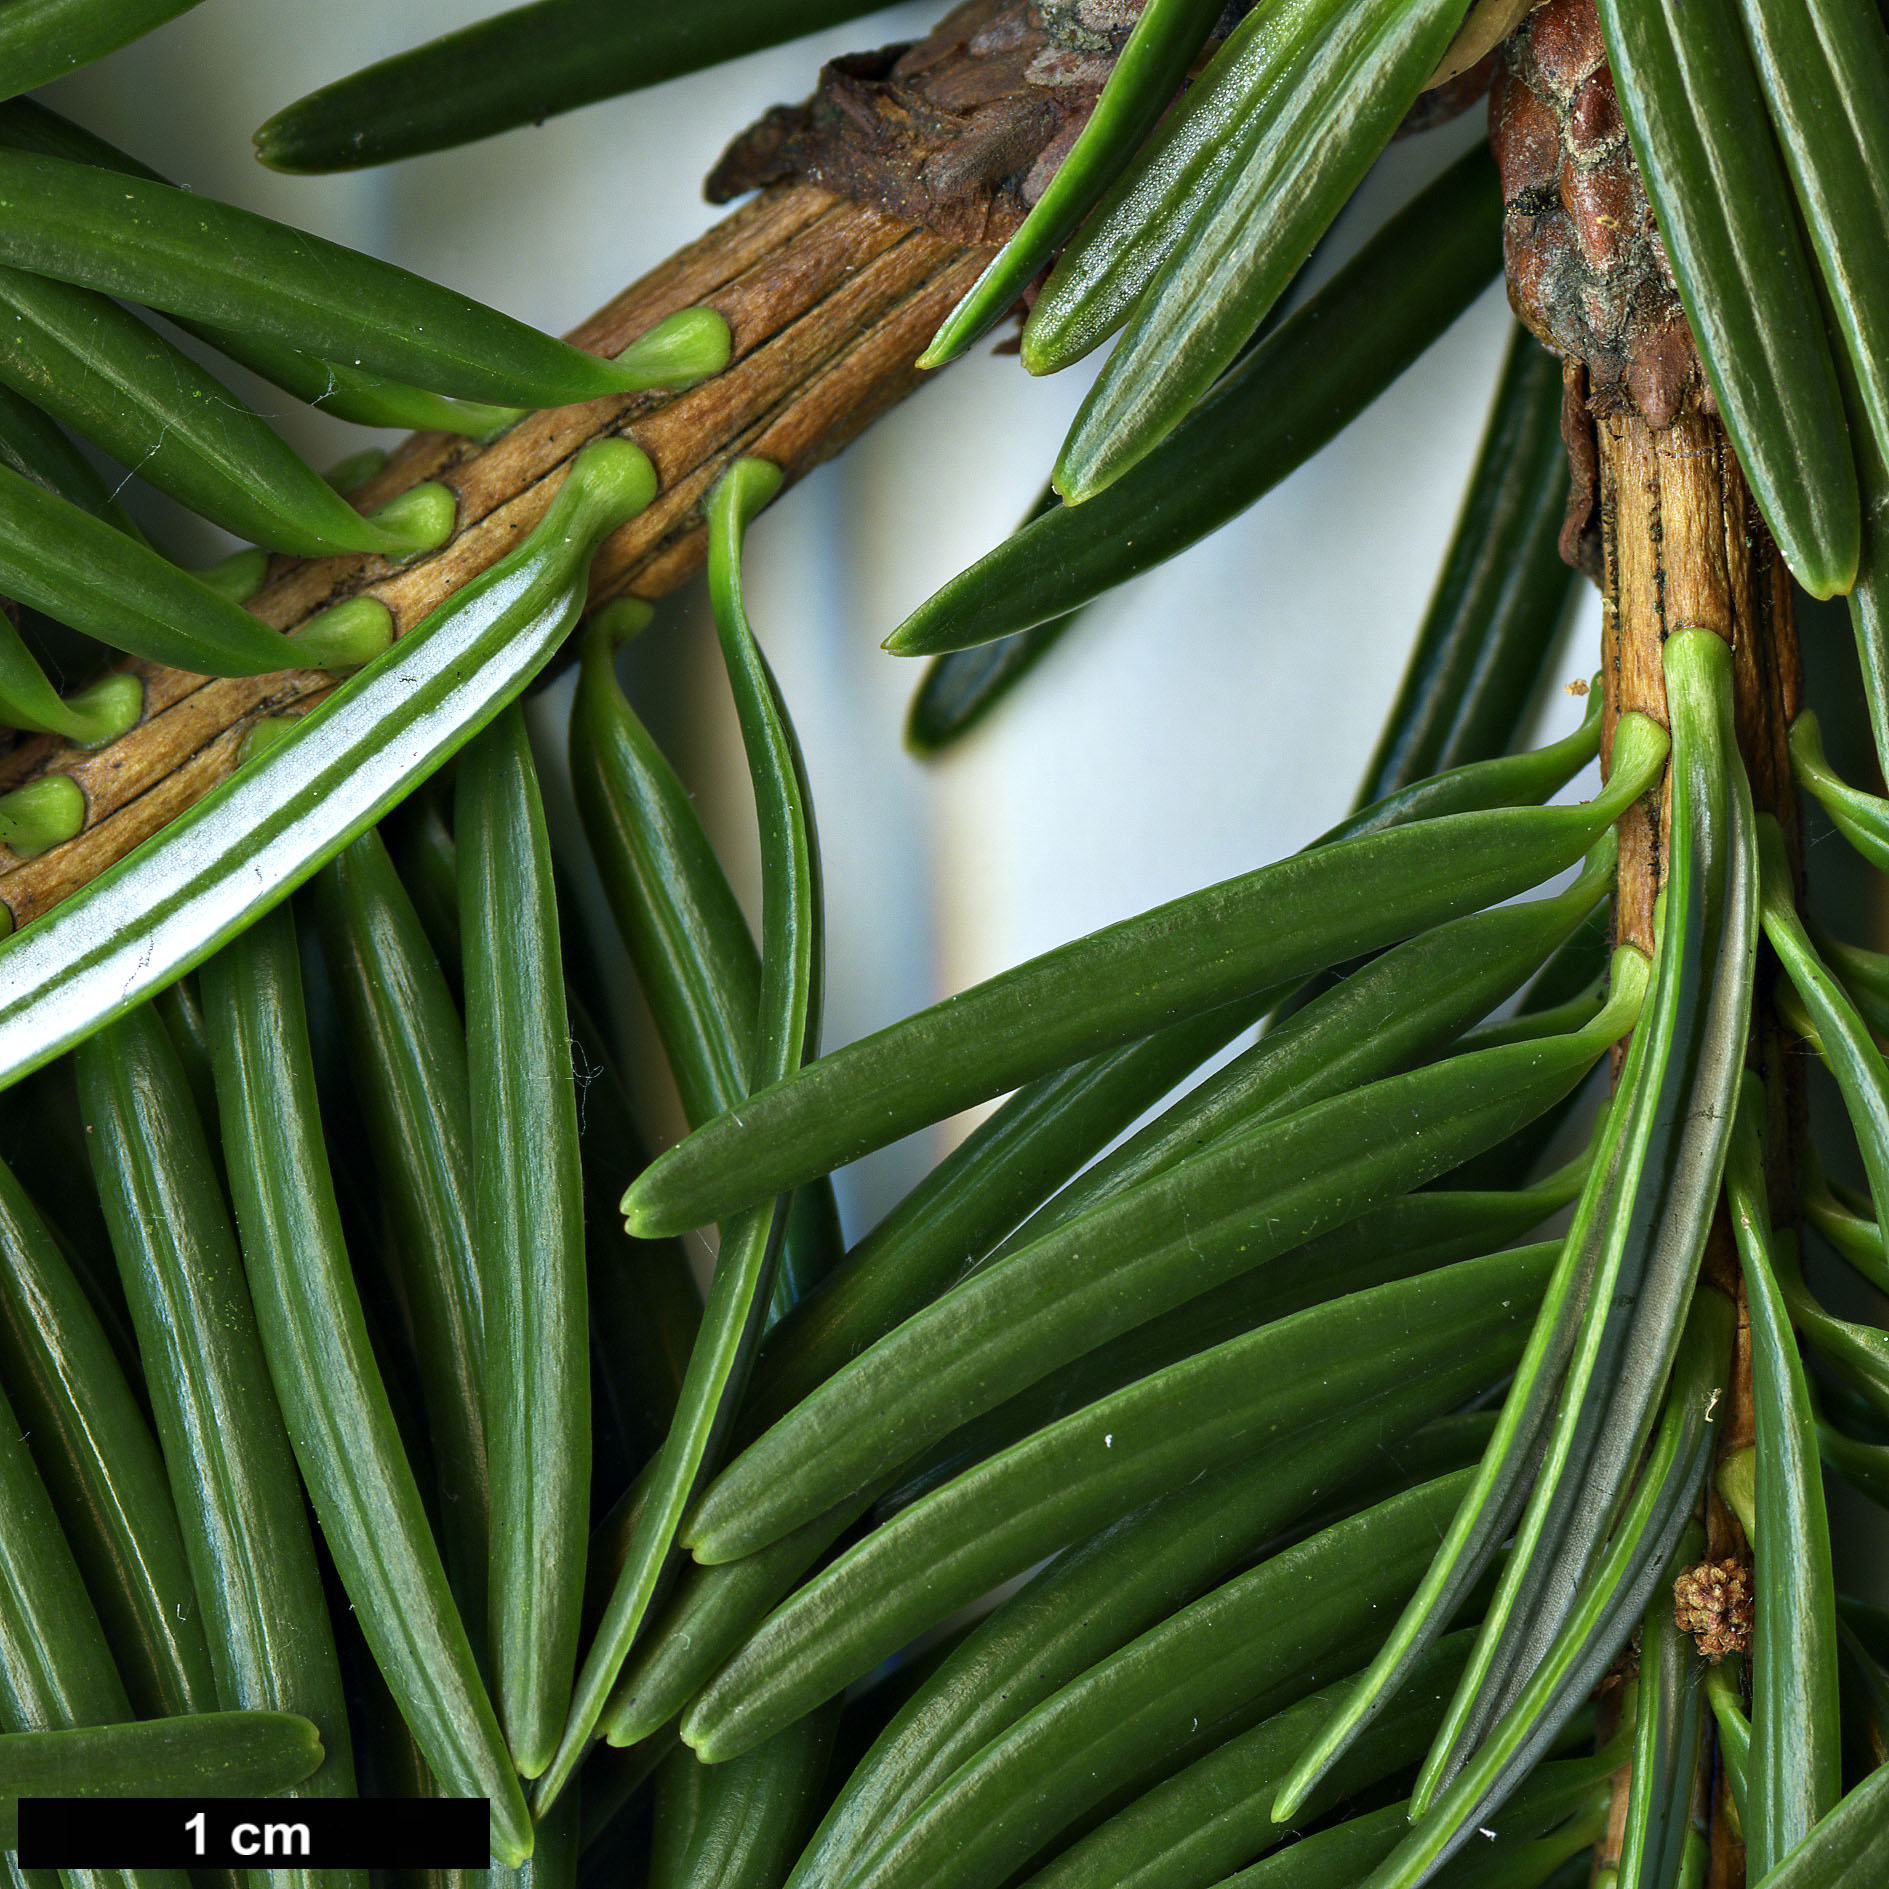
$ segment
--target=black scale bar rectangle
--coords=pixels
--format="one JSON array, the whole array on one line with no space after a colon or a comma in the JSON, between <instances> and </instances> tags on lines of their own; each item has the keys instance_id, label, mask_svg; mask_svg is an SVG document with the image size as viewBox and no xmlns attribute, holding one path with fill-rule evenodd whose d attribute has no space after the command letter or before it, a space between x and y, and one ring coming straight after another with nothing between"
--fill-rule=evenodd
<instances>
[{"instance_id":1,"label":"black scale bar rectangle","mask_svg":"<svg viewBox=\"0 0 1889 1889\"><path fill-rule=\"evenodd\" d=\"M486 1799L85 1798L21 1798L18 1855L21 1868L120 1868L286 1866L325 1868L486 1868L490 1862L489 1805Z\"/></svg>"}]
</instances>

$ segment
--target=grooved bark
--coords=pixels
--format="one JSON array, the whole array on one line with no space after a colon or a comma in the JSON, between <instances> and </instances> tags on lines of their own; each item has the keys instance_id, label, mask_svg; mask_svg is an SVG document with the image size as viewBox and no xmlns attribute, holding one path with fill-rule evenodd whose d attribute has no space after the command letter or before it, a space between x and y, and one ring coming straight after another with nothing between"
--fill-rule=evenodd
<instances>
[{"instance_id":1,"label":"grooved bark","mask_svg":"<svg viewBox=\"0 0 1889 1889\"><path fill-rule=\"evenodd\" d=\"M1757 806L1790 822L1791 798L1786 735L1802 694L1788 576L1756 511L1720 423L1692 413L1657 431L1641 416L1622 413L1598 419L1603 561L1603 663L1607 685L1602 757L1609 758L1618 715L1635 708L1667 723L1660 653L1666 634L1683 627L1706 628L1732 643L1736 670L1738 731ZM1661 885L1669 793L1663 789L1658 815L1644 803L1621 824L1619 937L1651 951L1653 899Z\"/></svg>"},{"instance_id":2,"label":"grooved bark","mask_svg":"<svg viewBox=\"0 0 1889 1889\"><path fill-rule=\"evenodd\" d=\"M1598 498L1603 559L1603 769L1609 765L1619 715L1636 709L1668 725L1661 645L1675 629L1704 628L1726 639L1733 649L1737 735L1758 811L1776 813L1795 845L1795 812L1785 737L1800 704L1801 680L1788 574L1753 504L1722 426L1696 411L1657 431L1637 413L1618 413L1598 418ZM1615 920L1618 939L1651 951L1654 902L1666 875L1671 795L1670 769L1659 790L1638 803L1620 823L1620 859ZM1799 1142L1801 1103L1793 1071L1759 977L1750 1063L1767 1081L1773 1218L1786 1224L1795 1214L1794 1173L1789 1153ZM1709 1236L1703 1277L1735 1300L1738 1316L1731 1394L1716 1420L1719 1455L1751 1445L1754 1437L1749 1342L1742 1278L1727 1218L1721 1206ZM1723 1779L1712 1823L1712 1889L1733 1889L1744 1881L1743 1852L1723 1811ZM1749 1557L1739 1525L1713 1492L1707 1496L1708 1555ZM1617 1863L1627 1773L1618 1780L1609 1837L1597 1852L1597 1869Z\"/></svg>"},{"instance_id":3,"label":"grooved bark","mask_svg":"<svg viewBox=\"0 0 1889 1889\"><path fill-rule=\"evenodd\" d=\"M773 187L618 296L570 336L581 347L613 354L675 309L704 304L726 315L736 351L729 369L687 393L616 398L533 414L486 446L438 433L413 436L353 499L366 509L428 478L447 484L459 500L455 536L438 552L398 567L370 556L274 560L268 584L248 607L270 625L288 631L331 604L364 592L385 601L404 635L441 601L508 552L542 515L578 448L611 433L632 438L650 454L662 483L654 504L605 542L592 567L593 600L626 591L654 598L684 582L702 563L701 499L730 462L749 453L775 460L795 479L834 453L920 381L913 364L941 320L975 279L989 252L968 249L804 182ZM68 773L87 794L86 826L76 838L27 862L0 845L0 898L16 926L31 921L126 854L231 772L257 719L303 712L333 686L333 677L312 669L216 681L143 661L120 665L145 683L141 723L110 746L88 752L54 737L26 737L0 758L0 792L52 771Z\"/></svg>"}]
</instances>

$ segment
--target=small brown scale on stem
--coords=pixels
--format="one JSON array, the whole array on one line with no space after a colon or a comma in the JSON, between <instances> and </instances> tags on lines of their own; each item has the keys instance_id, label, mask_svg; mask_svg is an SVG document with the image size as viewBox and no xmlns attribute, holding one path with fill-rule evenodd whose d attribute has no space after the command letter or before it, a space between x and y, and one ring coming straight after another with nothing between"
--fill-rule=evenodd
<instances>
[{"instance_id":1,"label":"small brown scale on stem","mask_svg":"<svg viewBox=\"0 0 1889 1889\"><path fill-rule=\"evenodd\" d=\"M1753 1625L1753 1597L1750 1571L1739 1559L1728 1558L1721 1561L1708 1560L1683 1570L1673 1583L1675 1619L1681 1629L1692 1635L1701 1657L1715 1664L1727 1656L1749 1650Z\"/></svg>"},{"instance_id":2,"label":"small brown scale on stem","mask_svg":"<svg viewBox=\"0 0 1889 1889\"><path fill-rule=\"evenodd\" d=\"M1677 628L1701 628L1727 639L1734 653L1737 734L1758 810L1777 815L1794 849L1798 835L1785 740L1802 692L1789 580L1710 402L1664 248L1629 147L1592 0L1548 0L1511 39L1491 108L1492 140L1503 176L1508 291L1518 317L1565 361L1564 429L1575 474L1562 552L1596 579L1603 593L1604 770L1620 714L1636 709L1669 726L1662 666L1662 643ZM1651 950L1655 901L1664 882L1671 817L1671 776L1622 820L1615 920L1618 939ZM1767 1081L1770 1204L1775 1221L1787 1225L1796 1213L1794 1150L1801 1145L1801 1096L1777 1021L1760 995L1749 1063ZM1708 1236L1703 1288L1724 1291L1739 1307L1731 1390L1716 1419L1721 1456L1753 1442L1749 1336L1735 1245L1722 1207ZM1723 1777L1710 1831L1712 1889L1733 1889L1744 1880L1743 1855L1723 1806ZM1714 1494L1707 1496L1708 1565L1740 1569L1749 1554L1736 1520ZM1628 1773L1616 1777L1614 1816L1596 1855L1596 1871L1618 1864Z\"/></svg>"}]
</instances>

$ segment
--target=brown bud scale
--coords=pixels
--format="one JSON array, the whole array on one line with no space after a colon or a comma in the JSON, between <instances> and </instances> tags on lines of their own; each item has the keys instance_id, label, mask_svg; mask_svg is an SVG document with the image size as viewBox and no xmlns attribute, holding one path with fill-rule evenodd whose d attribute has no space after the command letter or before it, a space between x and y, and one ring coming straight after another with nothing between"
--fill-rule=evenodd
<instances>
[{"instance_id":1,"label":"brown bud scale","mask_svg":"<svg viewBox=\"0 0 1889 1889\"><path fill-rule=\"evenodd\" d=\"M1715 1664L1731 1653L1744 1653L1751 1645L1753 1625L1753 1595L1750 1571L1735 1559L1705 1561L1684 1570L1674 1581L1675 1621L1679 1628L1693 1637L1702 1657Z\"/></svg>"},{"instance_id":2,"label":"brown bud scale","mask_svg":"<svg viewBox=\"0 0 1889 1889\"><path fill-rule=\"evenodd\" d=\"M1634 412L1660 430L1710 403L1670 265L1632 152L1592 0L1551 0L1531 14L1507 44L1491 103L1491 136L1503 184L1505 252L1511 303L1519 319L1550 349L1586 370L1586 398L1594 416Z\"/></svg>"}]
</instances>

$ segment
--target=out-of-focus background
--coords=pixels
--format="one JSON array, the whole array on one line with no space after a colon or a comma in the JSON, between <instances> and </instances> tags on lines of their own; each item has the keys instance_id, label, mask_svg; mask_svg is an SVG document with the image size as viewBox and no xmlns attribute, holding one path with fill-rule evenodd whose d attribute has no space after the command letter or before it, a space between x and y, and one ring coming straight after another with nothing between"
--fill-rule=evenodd
<instances>
[{"instance_id":1,"label":"out-of-focus background","mask_svg":"<svg viewBox=\"0 0 1889 1889\"><path fill-rule=\"evenodd\" d=\"M750 607L804 740L823 841L831 934L826 1043L839 1043L1070 936L1293 850L1346 812L1425 607L1511 328L1497 286L1329 450L1215 538L1098 604L998 714L959 748L928 764L903 752L901 724L921 667L882 654L879 640L932 589L1011 530L1036 496L1086 385L1085 370L1034 382L1011 357L980 349L775 506L750 536ZM455 151L349 177L302 179L271 175L250 156L250 129L294 97L353 68L498 9L492 0L208 0L164 29L48 92L49 100L180 181L407 265L554 332L566 329L720 215L701 200L700 181L729 139L773 103L805 96L826 57L921 35L947 2L900 6L734 64ZM634 648L626 670L640 707L676 753L745 892L752 897L750 806L700 595L685 592ZM1316 263L1326 275L1385 216L1484 131L1480 106L1455 125L1394 146ZM947 1129L878 1155L841 1178L849 1230L868 1224L937 1153ZM318 466L371 442L371 437L232 375ZM1599 608L1587 597L1542 697L1541 737L1572 727L1581 708L1559 685L1595 667ZM568 685L537 697L534 732L552 749Z\"/></svg>"}]
</instances>

